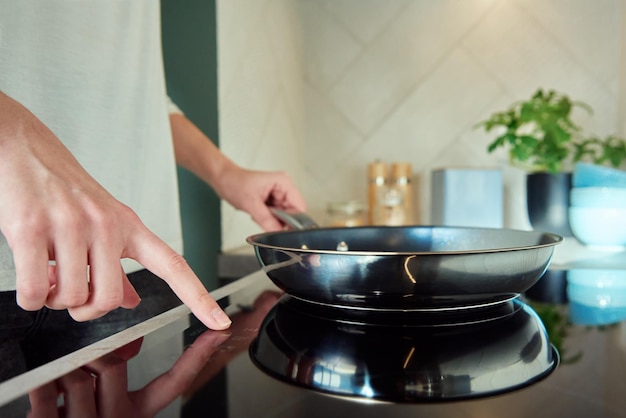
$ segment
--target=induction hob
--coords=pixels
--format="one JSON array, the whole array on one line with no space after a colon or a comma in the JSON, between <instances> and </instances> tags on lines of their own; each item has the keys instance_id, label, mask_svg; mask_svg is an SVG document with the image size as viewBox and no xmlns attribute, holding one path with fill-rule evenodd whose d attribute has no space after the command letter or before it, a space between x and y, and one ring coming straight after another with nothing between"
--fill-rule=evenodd
<instances>
[{"instance_id":1,"label":"induction hob","mask_svg":"<svg viewBox=\"0 0 626 418\"><path fill-rule=\"evenodd\" d=\"M217 298L234 321L228 333L208 330L179 306L162 314L177 312L175 317L124 348L108 354L124 365L128 380L117 386L116 404L123 405L128 393L136 399L138 393L158 408L160 417L240 417L305 418L356 415L365 418L420 416L437 417L541 416L552 417L624 417L626 413L626 332L622 319L596 326L571 323L567 302L530 301L524 298L512 300L490 312L475 312L470 324L456 317L437 322L390 323L387 317L373 325L354 318L330 317L281 294L261 271L236 282ZM0 417L24 416L30 407L27 394L0 407ZM138 416L137 405L130 404L119 416ZM555 368L556 355L552 345L559 347L562 362ZM544 339L545 325L551 340ZM98 386L98 376L92 384Z\"/></svg>"}]
</instances>

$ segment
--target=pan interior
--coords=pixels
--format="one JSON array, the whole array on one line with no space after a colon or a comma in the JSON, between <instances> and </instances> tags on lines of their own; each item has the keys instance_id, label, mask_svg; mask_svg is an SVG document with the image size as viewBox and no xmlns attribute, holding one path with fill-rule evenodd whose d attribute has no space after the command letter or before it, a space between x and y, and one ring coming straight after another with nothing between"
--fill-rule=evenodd
<instances>
[{"instance_id":1,"label":"pan interior","mask_svg":"<svg viewBox=\"0 0 626 418\"><path fill-rule=\"evenodd\" d=\"M524 231L508 229L432 226L386 227L382 226L376 227L340 228L322 228L310 230L290 231L259 234L248 238L248 242L253 245L268 247L294 249L303 249L313 251L336 251L339 243L345 242L351 252L408 253L459 252L474 252L512 250L554 245L562 241L561 237L553 234L536 231Z\"/></svg>"}]
</instances>

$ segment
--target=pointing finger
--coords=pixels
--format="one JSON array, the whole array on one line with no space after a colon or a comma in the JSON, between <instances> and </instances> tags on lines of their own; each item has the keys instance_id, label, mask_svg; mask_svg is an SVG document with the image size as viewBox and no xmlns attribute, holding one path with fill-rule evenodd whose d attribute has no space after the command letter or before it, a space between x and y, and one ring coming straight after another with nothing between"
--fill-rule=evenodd
<instances>
[{"instance_id":1,"label":"pointing finger","mask_svg":"<svg viewBox=\"0 0 626 418\"><path fill-rule=\"evenodd\" d=\"M176 294L207 327L217 330L228 328L232 322L211 296L187 263L183 256L177 253L150 231L145 228L131 236L132 242L128 249L128 256L136 260L153 273L165 281Z\"/></svg>"}]
</instances>

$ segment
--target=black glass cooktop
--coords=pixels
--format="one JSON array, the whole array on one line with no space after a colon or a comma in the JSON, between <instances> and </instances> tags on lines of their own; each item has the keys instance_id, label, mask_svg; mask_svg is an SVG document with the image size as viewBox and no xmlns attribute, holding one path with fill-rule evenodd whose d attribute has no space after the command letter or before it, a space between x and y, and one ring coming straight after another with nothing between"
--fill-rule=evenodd
<instances>
[{"instance_id":1,"label":"black glass cooktop","mask_svg":"<svg viewBox=\"0 0 626 418\"><path fill-rule=\"evenodd\" d=\"M206 417L270 417L275 418L356 416L367 418L420 416L429 417L544 417L626 417L626 314L619 307L624 291L615 287L599 295L597 291L581 289L579 271L576 286L567 287L567 272L549 272L529 294L486 309L478 309L465 315L446 313L441 316L399 318L382 316L373 321L304 304L278 292L260 271L229 286L218 298L234 321L229 333L210 331L184 311L173 320L114 350L104 350L101 358L79 365L73 372L52 381L55 395L64 391L70 381L84 382L83 391L66 391L52 403L41 403L41 392L26 393L0 407L0 417L24 416L33 407L33 417L44 416L51 409L71 407L76 411L78 394L97 393L98 404L91 411L117 413L113 416ZM585 280L593 286L595 272L589 270ZM37 373L44 366L35 366L25 373ZM561 362L556 367L557 347ZM601 315L608 309L611 316Z\"/></svg>"}]
</instances>

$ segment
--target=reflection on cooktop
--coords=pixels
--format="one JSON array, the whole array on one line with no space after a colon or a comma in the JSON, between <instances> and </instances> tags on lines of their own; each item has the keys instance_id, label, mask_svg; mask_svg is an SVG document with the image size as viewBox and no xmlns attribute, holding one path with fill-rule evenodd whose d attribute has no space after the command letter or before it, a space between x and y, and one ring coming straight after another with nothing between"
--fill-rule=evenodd
<instances>
[{"instance_id":1,"label":"reflection on cooktop","mask_svg":"<svg viewBox=\"0 0 626 418\"><path fill-rule=\"evenodd\" d=\"M330 395L345 397L356 400L412 403L449 401L484 397L512 391L538 382L556 369L559 360L558 353L550 343L542 322L533 309L518 299L470 312L442 313L402 316L354 317L354 311L347 316L339 310L326 310L285 295L264 319L257 337L250 348L250 356L254 364L265 373L287 383Z\"/></svg>"}]
</instances>

